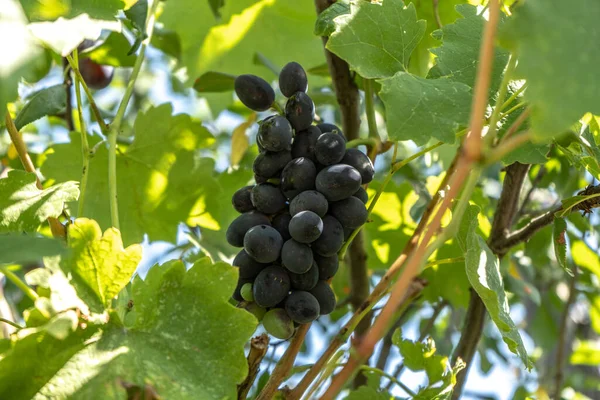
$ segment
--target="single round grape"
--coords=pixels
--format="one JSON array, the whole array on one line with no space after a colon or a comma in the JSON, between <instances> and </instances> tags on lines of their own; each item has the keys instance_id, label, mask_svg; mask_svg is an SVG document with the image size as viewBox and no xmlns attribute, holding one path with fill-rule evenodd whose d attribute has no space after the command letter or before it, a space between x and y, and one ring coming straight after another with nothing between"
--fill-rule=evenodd
<instances>
[{"instance_id":1,"label":"single round grape","mask_svg":"<svg viewBox=\"0 0 600 400\"><path fill-rule=\"evenodd\" d=\"M290 200L303 191L313 189L315 188L315 178L317 174L315 164L309 159L301 157L291 160L283 170L281 176L281 189L286 198Z\"/></svg>"},{"instance_id":2,"label":"single round grape","mask_svg":"<svg viewBox=\"0 0 600 400\"><path fill-rule=\"evenodd\" d=\"M328 201L321 193L315 190L308 190L302 192L293 198L289 206L290 214L293 216L302 211L311 211L322 217L327 213L328 207Z\"/></svg>"},{"instance_id":3,"label":"single round grape","mask_svg":"<svg viewBox=\"0 0 600 400\"><path fill-rule=\"evenodd\" d=\"M261 321L264 317L267 311L265 308L261 307L257 304L254 302L250 302L246 304L244 308L249 312L255 316L258 321Z\"/></svg>"},{"instance_id":4,"label":"single round grape","mask_svg":"<svg viewBox=\"0 0 600 400\"><path fill-rule=\"evenodd\" d=\"M315 146L315 155L319 163L325 166L333 165L340 162L346 153L345 141L341 136L335 133L329 132L327 133L323 133L318 139Z\"/></svg>"},{"instance_id":5,"label":"single round grape","mask_svg":"<svg viewBox=\"0 0 600 400\"><path fill-rule=\"evenodd\" d=\"M88 58L84 58L79 61L79 70L83 79L89 88L97 90L106 88L112 81L114 74L114 67L111 66L101 65Z\"/></svg>"},{"instance_id":6,"label":"single round grape","mask_svg":"<svg viewBox=\"0 0 600 400\"><path fill-rule=\"evenodd\" d=\"M255 211L251 211L240 215L230 224L226 232L226 239L229 244L235 247L243 247L244 243L244 237L248 230L257 225L270 225L268 217L261 213Z\"/></svg>"},{"instance_id":7,"label":"single round grape","mask_svg":"<svg viewBox=\"0 0 600 400\"><path fill-rule=\"evenodd\" d=\"M332 203L331 203L329 212L341 223L343 227L350 228L356 228L362 225L367 221L368 213L364 203L356 197L352 196L346 199Z\"/></svg>"},{"instance_id":8,"label":"single round grape","mask_svg":"<svg viewBox=\"0 0 600 400\"><path fill-rule=\"evenodd\" d=\"M294 334L294 325L292 320L284 309L280 308L276 308L267 312L262 319L263 326L269 334L279 339L287 340Z\"/></svg>"},{"instance_id":9,"label":"single round grape","mask_svg":"<svg viewBox=\"0 0 600 400\"><path fill-rule=\"evenodd\" d=\"M337 164L325 168L319 172L316 178L316 189L320 192L331 202L342 200L351 196L358 190L362 183L361 176L357 170L351 166L344 164Z\"/></svg>"},{"instance_id":10,"label":"single round grape","mask_svg":"<svg viewBox=\"0 0 600 400\"><path fill-rule=\"evenodd\" d=\"M345 136L340 128L334 124L328 123L319 123L321 124L317 124L317 126L321 131L322 133L331 132L337 133L339 135L346 141L346 137Z\"/></svg>"},{"instance_id":11,"label":"single round grape","mask_svg":"<svg viewBox=\"0 0 600 400\"><path fill-rule=\"evenodd\" d=\"M285 299L285 309L287 313L293 321L302 324L309 323L317 319L320 313L320 308L318 300L310 293L306 291L294 291Z\"/></svg>"},{"instance_id":12,"label":"single round grape","mask_svg":"<svg viewBox=\"0 0 600 400\"><path fill-rule=\"evenodd\" d=\"M344 241L347 241L350 237L352 234L354 230L354 228L347 227L343 227L344 235Z\"/></svg>"},{"instance_id":13,"label":"single round grape","mask_svg":"<svg viewBox=\"0 0 600 400\"><path fill-rule=\"evenodd\" d=\"M330 313L335 310L336 304L336 300L335 295L333 291L328 283L322 280L320 280L313 289L310 290L310 292L317 300L319 304L320 308L320 315L326 315Z\"/></svg>"},{"instance_id":14,"label":"single round grape","mask_svg":"<svg viewBox=\"0 0 600 400\"><path fill-rule=\"evenodd\" d=\"M281 253L282 262L283 266L291 272L299 274L308 272L313 263L313 253L310 246L300 243L292 239L286 241L283 245Z\"/></svg>"},{"instance_id":15,"label":"single round grape","mask_svg":"<svg viewBox=\"0 0 600 400\"><path fill-rule=\"evenodd\" d=\"M277 176L292 158L291 153L287 151L274 152L264 151L257 156L253 164L253 172L258 175L266 179L272 178Z\"/></svg>"},{"instance_id":16,"label":"single round grape","mask_svg":"<svg viewBox=\"0 0 600 400\"><path fill-rule=\"evenodd\" d=\"M314 254L314 260L317 265L319 274L319 280L327 280L334 277L339 267L339 262L338 255L336 254L326 257L318 254Z\"/></svg>"},{"instance_id":17,"label":"single round grape","mask_svg":"<svg viewBox=\"0 0 600 400\"><path fill-rule=\"evenodd\" d=\"M361 176L362 184L368 183L372 181L375 173L373 164L372 163L368 156L359 150L354 148L346 150L346 153L342 159L341 163L349 165L353 167L358 171Z\"/></svg>"},{"instance_id":18,"label":"single round grape","mask_svg":"<svg viewBox=\"0 0 600 400\"><path fill-rule=\"evenodd\" d=\"M330 215L327 215L322 219L323 223L323 231L320 237L310 245L313 252L323 256L332 256L338 253L344 242L344 231L342 226L336 218Z\"/></svg>"},{"instance_id":19,"label":"single round grape","mask_svg":"<svg viewBox=\"0 0 600 400\"><path fill-rule=\"evenodd\" d=\"M289 97L298 92L306 92L308 87L308 81L306 73L301 65L295 62L290 62L283 67L279 76L279 86L282 93L285 97Z\"/></svg>"},{"instance_id":20,"label":"single round grape","mask_svg":"<svg viewBox=\"0 0 600 400\"><path fill-rule=\"evenodd\" d=\"M254 301L253 290L253 283L249 282L244 284L241 288L240 292L241 296L244 300L248 302L252 302Z\"/></svg>"},{"instance_id":21,"label":"single round grape","mask_svg":"<svg viewBox=\"0 0 600 400\"><path fill-rule=\"evenodd\" d=\"M360 200L366 205L368 201L368 194L366 190L361 186L357 191L357 192L352 195Z\"/></svg>"},{"instance_id":22,"label":"single round grape","mask_svg":"<svg viewBox=\"0 0 600 400\"><path fill-rule=\"evenodd\" d=\"M245 279L240 277L238 280L236 287L233 294L232 293L232 297L235 301L240 302L244 301L244 300L241 294L241 290L244 285L248 283L252 283L254 281L251 279Z\"/></svg>"},{"instance_id":23,"label":"single round grape","mask_svg":"<svg viewBox=\"0 0 600 400\"><path fill-rule=\"evenodd\" d=\"M266 183L267 182L269 178L263 177L256 174L254 174L254 179L256 184Z\"/></svg>"},{"instance_id":24,"label":"single round grape","mask_svg":"<svg viewBox=\"0 0 600 400\"><path fill-rule=\"evenodd\" d=\"M243 248L236 256L233 261L232 265L239 268L239 277L245 279L254 279L262 270L268 266L268 264L259 263L249 256L247 252Z\"/></svg>"},{"instance_id":25,"label":"single round grape","mask_svg":"<svg viewBox=\"0 0 600 400\"><path fill-rule=\"evenodd\" d=\"M241 213L248 212L254 210L254 207L251 200L251 193L253 186L251 185L249 186L245 186L237 190L232 197L232 203L235 210Z\"/></svg>"},{"instance_id":26,"label":"single round grape","mask_svg":"<svg viewBox=\"0 0 600 400\"><path fill-rule=\"evenodd\" d=\"M281 250L283 244L283 240L279 232L270 226L266 225L259 225L250 229L246 234L244 238L244 248L248 255L258 262L263 263L270 263L275 261L279 258Z\"/></svg>"},{"instance_id":27,"label":"single round grape","mask_svg":"<svg viewBox=\"0 0 600 400\"><path fill-rule=\"evenodd\" d=\"M287 272L282 267L276 266L271 266L264 269L256 278L253 285L253 292L254 300L260 307L273 307L282 301L288 294L290 290L290 279Z\"/></svg>"},{"instance_id":28,"label":"single round grape","mask_svg":"<svg viewBox=\"0 0 600 400\"><path fill-rule=\"evenodd\" d=\"M314 261L312 265L307 273L299 274L288 272L290 278L291 284L291 288L297 290L308 290L312 289L316 285L319 280L319 269L316 263Z\"/></svg>"},{"instance_id":29,"label":"single round grape","mask_svg":"<svg viewBox=\"0 0 600 400\"><path fill-rule=\"evenodd\" d=\"M277 215L273 219L271 223L274 228L281 234L283 240L285 241L290 240L291 236L289 232L289 223L292 217L289 213L285 212Z\"/></svg>"},{"instance_id":30,"label":"single round grape","mask_svg":"<svg viewBox=\"0 0 600 400\"><path fill-rule=\"evenodd\" d=\"M311 98L305 92L297 92L288 99L285 108L285 116L296 132L301 131L310 127L313 121L315 112L315 107Z\"/></svg>"},{"instance_id":31,"label":"single round grape","mask_svg":"<svg viewBox=\"0 0 600 400\"><path fill-rule=\"evenodd\" d=\"M293 134L292 127L287 119L279 115L275 115L267 118L261 122L257 136L257 140L260 144L262 148L268 151L278 152L279 151L290 150L291 148Z\"/></svg>"},{"instance_id":32,"label":"single round grape","mask_svg":"<svg viewBox=\"0 0 600 400\"><path fill-rule=\"evenodd\" d=\"M241 102L250 109L256 111L265 111L269 109L275 100L275 94L270 84L263 79L257 76L249 74L245 74L237 77L234 82L234 89Z\"/></svg>"},{"instance_id":33,"label":"single round grape","mask_svg":"<svg viewBox=\"0 0 600 400\"><path fill-rule=\"evenodd\" d=\"M304 157L309 159L314 162L318 162L315 155L315 147L318 139L322 134L318 127L314 126L311 126L306 129L302 131L296 133L293 141L292 148L292 157L295 158Z\"/></svg>"},{"instance_id":34,"label":"single round grape","mask_svg":"<svg viewBox=\"0 0 600 400\"><path fill-rule=\"evenodd\" d=\"M321 234L323 230L323 223L320 217L312 211L302 211L292 217L289 226L289 231L293 239L301 243L311 243L317 239Z\"/></svg>"},{"instance_id":35,"label":"single round grape","mask_svg":"<svg viewBox=\"0 0 600 400\"><path fill-rule=\"evenodd\" d=\"M282 210L286 207L286 199L278 187L269 183L262 183L254 186L251 193L251 197L252 203L256 209L266 214L275 214Z\"/></svg>"}]
</instances>

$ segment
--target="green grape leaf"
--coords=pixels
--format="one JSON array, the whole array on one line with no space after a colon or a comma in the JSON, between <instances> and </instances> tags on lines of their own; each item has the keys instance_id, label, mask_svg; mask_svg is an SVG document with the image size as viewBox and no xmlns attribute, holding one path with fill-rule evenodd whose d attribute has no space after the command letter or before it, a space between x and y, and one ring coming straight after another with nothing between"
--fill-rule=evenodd
<instances>
[{"instance_id":1,"label":"green grape leaf","mask_svg":"<svg viewBox=\"0 0 600 400\"><path fill-rule=\"evenodd\" d=\"M314 3L310 0L273 0L265 1L245 0L227 1L220 10L222 18L216 22L208 1L186 0L164 2L160 22L164 24L164 28L176 32L179 36L181 47L181 64L187 68L190 86L195 78L209 71L216 71L236 75L248 73L258 75L270 81L274 78L272 72L262 66L254 64L253 59L258 48L264 56L280 67L293 60L304 66L318 65L325 61L322 40L312 34L315 18ZM211 94L207 96L214 115L233 103L233 96L226 94ZM318 86L323 80L316 78L311 81L311 86Z\"/></svg>"},{"instance_id":2,"label":"green grape leaf","mask_svg":"<svg viewBox=\"0 0 600 400\"><path fill-rule=\"evenodd\" d=\"M40 261L43 257L59 255L65 252L66 249L62 242L56 239L43 237L37 237L30 235L26 235L13 233L7 234L0 234L0 264L29 263Z\"/></svg>"},{"instance_id":3,"label":"green grape leaf","mask_svg":"<svg viewBox=\"0 0 600 400\"><path fill-rule=\"evenodd\" d=\"M576 346L574 351L571 355L570 359L570 363L574 365L585 365L596 366L600 364L600 346L597 342L593 341L580 341Z\"/></svg>"},{"instance_id":4,"label":"green grape leaf","mask_svg":"<svg viewBox=\"0 0 600 400\"><path fill-rule=\"evenodd\" d=\"M103 235L99 226L95 221L84 218L79 218L68 228L68 240L69 246L72 250L70 256L62 259L60 265L65 274L71 277L71 283L77 290L80 296L90 307L94 312L101 313L104 309L109 308L112 300L125 286L130 281L142 256L142 250L141 245L132 245L124 250L119 231L114 228L109 228Z\"/></svg>"},{"instance_id":5,"label":"green grape leaf","mask_svg":"<svg viewBox=\"0 0 600 400\"><path fill-rule=\"evenodd\" d=\"M464 17L458 19L452 24L445 25L439 30L433 32L433 36L442 41L442 46L430 50L436 57L436 64L429 72L429 78L447 77L451 80L462 83L472 88L474 87L485 20L482 16L477 14L477 7L467 4L456 6L456 10ZM503 71L508 61L509 52L500 48L495 48L493 66L490 85L490 94L497 92L501 83Z\"/></svg>"},{"instance_id":6,"label":"green grape leaf","mask_svg":"<svg viewBox=\"0 0 600 400\"><path fill-rule=\"evenodd\" d=\"M38 398L92 398L102 392L105 399L121 399L126 397L126 386L150 387L160 398L194 399L235 399L237 392L236 385L244 379L248 371L243 348L256 327L256 319L250 314L229 304L228 300L236 284L238 270L224 263L213 264L206 257L196 262L188 272L182 262L174 261L152 267L144 281L138 277L134 280L131 293L132 309L126 317L130 316L132 323L126 330L109 322L103 329L102 335L68 360L62 369L48 381L38 393ZM198 379L198 370L204 370L204 379Z\"/></svg>"},{"instance_id":7,"label":"green grape leaf","mask_svg":"<svg viewBox=\"0 0 600 400\"><path fill-rule=\"evenodd\" d=\"M415 5L418 19L424 19L427 24L426 30L423 38L411 55L408 72L413 73L418 76L425 77L433 60L433 56L429 49L439 46L442 44L439 40L432 36L433 31L438 29L438 25L437 16L443 26L451 24L462 15L456 11L456 5L466 3L468 0L447 0L438 2L434 10L434 1L429 1L411 0L408 2Z\"/></svg>"},{"instance_id":8,"label":"green grape leaf","mask_svg":"<svg viewBox=\"0 0 600 400\"><path fill-rule=\"evenodd\" d=\"M135 37L135 41L127 53L127 55L134 55L143 42L148 36L146 30L146 22L148 14L148 0L138 0L128 9L124 11L125 16L129 19L134 29Z\"/></svg>"},{"instance_id":9,"label":"green grape leaf","mask_svg":"<svg viewBox=\"0 0 600 400\"><path fill-rule=\"evenodd\" d=\"M85 55L95 62L101 65L108 65L116 67L131 67L134 65L136 57L128 54L131 45L127 39L122 33L116 32L111 32L104 42L100 46L96 47Z\"/></svg>"},{"instance_id":10,"label":"green grape leaf","mask_svg":"<svg viewBox=\"0 0 600 400\"><path fill-rule=\"evenodd\" d=\"M220 220L214 217L221 207L220 188L213 175L214 160L207 158L196 158L194 154L197 148L206 148L214 143L214 138L200 123L183 114L173 116L170 103L139 112L134 125L135 137L133 143L117 156L117 173L120 225L124 245L143 242L144 234L148 234L150 240L162 240L175 242L177 233L177 223L183 222L205 226L215 230L221 229ZM97 220L103 230L111 227L107 177L108 154L106 146L100 146L91 161L89 179L84 199L84 215ZM46 152L47 156L41 168L43 175L59 182L80 178L81 158L80 135L71 134L71 143L55 145Z\"/></svg>"},{"instance_id":11,"label":"green grape leaf","mask_svg":"<svg viewBox=\"0 0 600 400\"><path fill-rule=\"evenodd\" d=\"M532 364L528 357L518 330L511 318L509 312L509 307L500 270L498 257L491 251L486 243L476 231L475 225L471 225L467 238L466 261L467 275L471 284L484 303L493 321L499 330L510 351L518 355L527 368L531 370Z\"/></svg>"},{"instance_id":12,"label":"green grape leaf","mask_svg":"<svg viewBox=\"0 0 600 400\"><path fill-rule=\"evenodd\" d=\"M394 397L389 393L384 391L380 391L372 387L362 386L357 389L351 391L345 399L346 400L389 400Z\"/></svg>"},{"instance_id":13,"label":"green grape leaf","mask_svg":"<svg viewBox=\"0 0 600 400\"><path fill-rule=\"evenodd\" d=\"M0 218L0 232L17 231L24 231L31 232L36 230L43 221L50 217L58 218L62 214L65 203L76 200L80 194L76 182L68 181L49 187L43 190L38 189L36 185L36 174L18 170L8 172L8 177L0 180Z\"/></svg>"},{"instance_id":14,"label":"green grape leaf","mask_svg":"<svg viewBox=\"0 0 600 400\"><path fill-rule=\"evenodd\" d=\"M567 244L566 238L567 234L567 227L566 222L564 218L555 218L553 226L553 241L554 253L558 263L561 267L571 275L572 273L567 263L567 250L566 252Z\"/></svg>"},{"instance_id":15,"label":"green grape leaf","mask_svg":"<svg viewBox=\"0 0 600 400\"><path fill-rule=\"evenodd\" d=\"M236 76L234 75L212 71L210 71L205 73L196 79L194 83L193 88L197 91L201 93L208 92L229 92L234 90L234 83Z\"/></svg>"},{"instance_id":16,"label":"green grape leaf","mask_svg":"<svg viewBox=\"0 0 600 400\"><path fill-rule=\"evenodd\" d=\"M600 98L596 95L600 90L600 83L597 78L597 67L600 62L600 52L589 50L597 48L597 39L600 34L600 27L597 22L597 17L600 13L600 3L594 0L580 0L576 5L559 0L528 0L515 8L513 16L505 25L504 38L506 44L512 48L518 58L517 76L527 80L528 86L525 97L531 105L531 123L533 131L539 137L555 136L562 133L587 112L600 114ZM576 27L572 25L574 21L578 21Z\"/></svg>"},{"instance_id":17,"label":"green grape leaf","mask_svg":"<svg viewBox=\"0 0 600 400\"><path fill-rule=\"evenodd\" d=\"M2 3L2 12L0 16L0 36L11 40L0 40L0 54L10 54L10 57L5 57L0 66L0 121L4 122L7 104L15 100L18 94L18 85L22 77L26 80L34 80L38 78L37 73L46 63L43 49L37 45L37 41L31 34L27 26L27 20L18 1L14 0L7 0Z\"/></svg>"},{"instance_id":18,"label":"green grape leaf","mask_svg":"<svg viewBox=\"0 0 600 400\"><path fill-rule=\"evenodd\" d=\"M393 344L397 346L403 358L403 362L406 367L415 372L425 370L430 358L433 357L436 351L435 342L430 337L424 342L417 341L416 342L402 338L401 333L399 329L394 332L392 339Z\"/></svg>"},{"instance_id":19,"label":"green grape leaf","mask_svg":"<svg viewBox=\"0 0 600 400\"><path fill-rule=\"evenodd\" d=\"M319 14L315 23L314 34L318 36L329 36L335 31L336 27L334 20L337 17L341 15L350 14L350 3L347 1L341 0L337 1L324 10Z\"/></svg>"},{"instance_id":20,"label":"green grape leaf","mask_svg":"<svg viewBox=\"0 0 600 400\"><path fill-rule=\"evenodd\" d=\"M432 137L446 143L453 143L459 127L464 126L468 123L470 111L471 91L469 87L462 83L452 81L446 78L434 79L426 79L403 72L399 72L392 77L378 81L382 84L380 96L386 108L388 136L393 140L414 140L419 146L427 143Z\"/></svg>"},{"instance_id":21,"label":"green grape leaf","mask_svg":"<svg viewBox=\"0 0 600 400\"><path fill-rule=\"evenodd\" d=\"M179 37L176 32L158 27L155 27L151 40L151 45L156 48L160 50L166 54L178 60L181 58L182 51Z\"/></svg>"},{"instance_id":22,"label":"green grape leaf","mask_svg":"<svg viewBox=\"0 0 600 400\"><path fill-rule=\"evenodd\" d=\"M351 3L351 13L338 16L335 20L336 30L331 35L327 43L327 49L347 61L351 68L365 78L381 78L390 77L399 71L406 71L409 59L413 50L417 47L426 30L426 21L418 20L414 5L405 6L402 0L387 0L381 3L361 2Z\"/></svg>"},{"instance_id":23,"label":"green grape leaf","mask_svg":"<svg viewBox=\"0 0 600 400\"><path fill-rule=\"evenodd\" d=\"M37 22L29 24L29 29L36 38L63 57L71 53L84 39L97 40L101 35L103 30L107 30L121 32L121 23L115 20L92 19L88 14L81 14L68 20L62 17L53 22Z\"/></svg>"},{"instance_id":24,"label":"green grape leaf","mask_svg":"<svg viewBox=\"0 0 600 400\"><path fill-rule=\"evenodd\" d=\"M53 21L60 17L72 18L84 13L95 19L99 19L110 20L114 18L119 10L124 8L125 4L122 0L72 0L68 1L54 0L41 1L37 0L21 0L22 5L29 20L33 22L36 21Z\"/></svg>"},{"instance_id":25,"label":"green grape leaf","mask_svg":"<svg viewBox=\"0 0 600 400\"><path fill-rule=\"evenodd\" d=\"M600 279L600 256L589 247L585 242L581 241L574 241L571 246L571 253L574 263L579 266L585 269L594 274Z\"/></svg>"},{"instance_id":26,"label":"green grape leaf","mask_svg":"<svg viewBox=\"0 0 600 400\"><path fill-rule=\"evenodd\" d=\"M59 84L41 90L33 94L25 105L17 115L14 121L16 127L19 131L26 125L39 119L45 116L54 115L64 111L66 106L66 92L64 84Z\"/></svg>"}]
</instances>

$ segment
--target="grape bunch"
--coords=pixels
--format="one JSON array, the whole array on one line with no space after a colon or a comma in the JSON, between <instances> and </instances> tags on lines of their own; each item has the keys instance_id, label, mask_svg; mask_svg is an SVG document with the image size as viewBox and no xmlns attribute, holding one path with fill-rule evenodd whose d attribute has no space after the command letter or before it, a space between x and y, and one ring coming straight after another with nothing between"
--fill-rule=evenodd
<instances>
[{"instance_id":1,"label":"grape bunch","mask_svg":"<svg viewBox=\"0 0 600 400\"><path fill-rule=\"evenodd\" d=\"M328 123L313 125L316 106L306 92L308 84L306 73L298 63L291 62L282 69L278 80L281 93L288 98L283 115L272 115L259 122L257 141L260 152L252 165L256 184L240 188L232 197L233 206L240 214L228 227L226 238L230 245L243 248L234 259L233 265L239 268L239 280L233 296L234 300L247 304L246 308L261 320L266 330L275 337L286 339L292 336L295 326L311 322L320 316L331 313L336 307L335 295L328 283L339 268L338 253L354 229L367 221L367 193L362 186L373 179L374 169L370 159L362 152L354 148L346 149L346 140L339 127ZM245 106L256 111L266 111L274 105L275 92L267 82L255 75L241 75L235 79L235 92Z\"/></svg>"}]
</instances>

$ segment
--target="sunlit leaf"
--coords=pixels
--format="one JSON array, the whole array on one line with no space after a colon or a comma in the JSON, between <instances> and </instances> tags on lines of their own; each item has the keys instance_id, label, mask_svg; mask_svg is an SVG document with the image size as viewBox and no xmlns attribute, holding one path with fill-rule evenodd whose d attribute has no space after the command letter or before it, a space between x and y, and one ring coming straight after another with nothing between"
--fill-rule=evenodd
<instances>
[{"instance_id":1,"label":"sunlit leaf","mask_svg":"<svg viewBox=\"0 0 600 400\"><path fill-rule=\"evenodd\" d=\"M35 121L45 116L54 115L65 111L67 98L65 85L59 84L43 89L33 94L21 111L17 115L14 121L15 125L18 130L30 123Z\"/></svg>"}]
</instances>

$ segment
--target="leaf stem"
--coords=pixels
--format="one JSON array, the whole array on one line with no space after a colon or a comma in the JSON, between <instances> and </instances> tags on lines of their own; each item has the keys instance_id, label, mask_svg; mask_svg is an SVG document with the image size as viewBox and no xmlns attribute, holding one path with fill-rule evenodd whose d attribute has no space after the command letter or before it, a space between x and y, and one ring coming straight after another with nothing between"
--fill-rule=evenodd
<instances>
[{"instance_id":1,"label":"leaf stem","mask_svg":"<svg viewBox=\"0 0 600 400\"><path fill-rule=\"evenodd\" d=\"M90 150L87 135L85 120L83 113L83 109L82 102L80 84L82 80L78 70L75 74L75 90L77 103L77 107L79 119L79 130L81 137L82 163L82 175L80 185L80 196L78 200L78 209L77 216L82 218L85 201L85 196L89 173ZM76 48L73 52L73 63L78 66L79 65L78 52Z\"/></svg>"},{"instance_id":2,"label":"leaf stem","mask_svg":"<svg viewBox=\"0 0 600 400\"><path fill-rule=\"evenodd\" d=\"M510 137L503 141L496 147L489 151L486 157L484 157L483 162L485 166L491 165L501 160L503 157L530 140L533 136L532 131L525 131L527 132L514 136Z\"/></svg>"},{"instance_id":3,"label":"leaf stem","mask_svg":"<svg viewBox=\"0 0 600 400\"><path fill-rule=\"evenodd\" d=\"M6 109L5 121L6 127L12 142L16 149L22 164L25 170L36 175L36 187L41 190L44 189L31 159L28 153L26 144L16 127L8 109ZM48 221L53 237L60 238L66 238L66 229L57 218L49 217Z\"/></svg>"},{"instance_id":4,"label":"leaf stem","mask_svg":"<svg viewBox=\"0 0 600 400\"><path fill-rule=\"evenodd\" d=\"M25 328L21 326L14 322L4 318L0 318L0 322L6 323L7 324L19 330Z\"/></svg>"},{"instance_id":5,"label":"leaf stem","mask_svg":"<svg viewBox=\"0 0 600 400\"><path fill-rule=\"evenodd\" d=\"M117 168L116 164L117 138L129 101L133 93L134 86L142 66L144 59L147 46L151 39L153 31L155 18L155 14L159 0L153 0L147 17L146 24L147 38L143 41L135 61L131 75L126 87L125 92L109 130L108 135L109 148L108 153L108 170L109 198L112 226L119 229L118 195L117 190Z\"/></svg>"},{"instance_id":6,"label":"leaf stem","mask_svg":"<svg viewBox=\"0 0 600 400\"><path fill-rule=\"evenodd\" d=\"M355 148L361 145L372 146L376 146L377 142L378 141L374 138L368 137L370 138L360 138L348 141L346 144L346 148Z\"/></svg>"},{"instance_id":7,"label":"leaf stem","mask_svg":"<svg viewBox=\"0 0 600 400\"><path fill-rule=\"evenodd\" d=\"M488 131L485 138L485 143L488 147L492 145L496 137L498 121L502 118L501 113L502 105L508 91L508 87L516 64L516 56L511 56L510 60L505 70L496 102L496 105L490 118ZM510 113L512 109L506 112L506 114Z\"/></svg>"},{"instance_id":8,"label":"leaf stem","mask_svg":"<svg viewBox=\"0 0 600 400\"><path fill-rule=\"evenodd\" d=\"M9 280L34 302L39 298L39 295L15 274L11 271L4 265L0 265L0 272L5 275L8 280Z\"/></svg>"}]
</instances>

